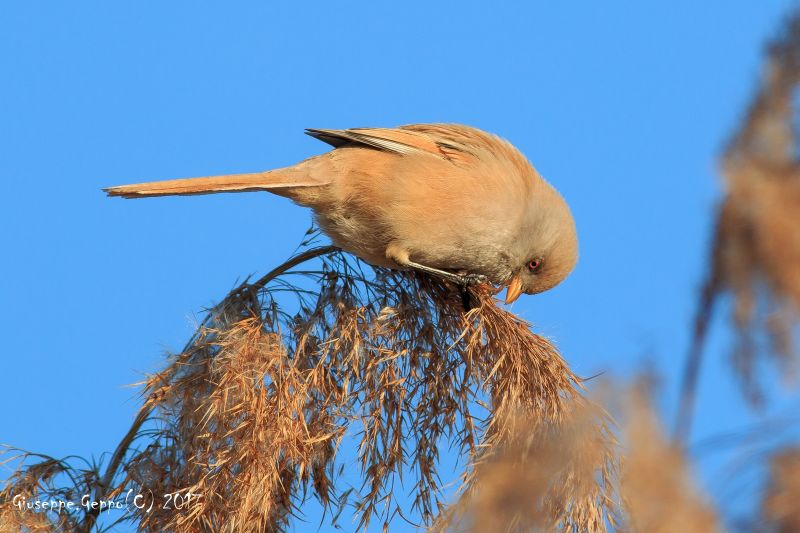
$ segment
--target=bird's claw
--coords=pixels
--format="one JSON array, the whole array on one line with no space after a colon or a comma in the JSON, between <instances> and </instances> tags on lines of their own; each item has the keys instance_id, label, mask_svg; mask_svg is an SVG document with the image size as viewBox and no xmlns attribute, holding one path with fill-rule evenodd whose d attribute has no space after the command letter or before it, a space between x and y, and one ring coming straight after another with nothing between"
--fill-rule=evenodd
<instances>
[{"instance_id":1,"label":"bird's claw","mask_svg":"<svg viewBox=\"0 0 800 533\"><path fill-rule=\"evenodd\" d=\"M461 275L461 285L465 286L469 286L483 284L487 282L487 276L480 274L474 274L470 273Z\"/></svg>"},{"instance_id":2,"label":"bird's claw","mask_svg":"<svg viewBox=\"0 0 800 533\"><path fill-rule=\"evenodd\" d=\"M473 297L472 293L469 289L470 286L475 285L482 284L487 282L487 277L483 275L470 273L464 274L463 273L458 275L459 278L458 285L464 311L467 312L473 308Z\"/></svg>"}]
</instances>

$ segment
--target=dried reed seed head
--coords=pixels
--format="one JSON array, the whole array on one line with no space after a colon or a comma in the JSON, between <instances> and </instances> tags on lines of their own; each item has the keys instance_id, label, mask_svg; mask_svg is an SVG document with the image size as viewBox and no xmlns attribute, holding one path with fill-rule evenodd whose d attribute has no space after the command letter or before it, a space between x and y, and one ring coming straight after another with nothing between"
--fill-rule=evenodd
<instances>
[{"instance_id":1,"label":"dried reed seed head","mask_svg":"<svg viewBox=\"0 0 800 533\"><path fill-rule=\"evenodd\" d=\"M595 405L581 398L572 399L567 415L558 422L544 421L528 412L519 411L496 420L498 424L506 428L507 437L479 458L473 480L456 505L435 524L434 531L546 531L559 530L592 532L605 531L615 523L616 508L612 496L612 486L617 467L613 439L608 432L607 415Z\"/></svg>"},{"instance_id":2,"label":"dried reed seed head","mask_svg":"<svg viewBox=\"0 0 800 533\"><path fill-rule=\"evenodd\" d=\"M73 531L78 525L75 515L67 512L54 513L32 512L28 506L33 506L38 501L53 503L70 500L74 494L80 494L86 486L68 487L62 488L57 485L68 475L77 480L81 480L80 473L70 468L63 462L52 458L39 456L35 462L26 462L33 456L12 448L7 448L0 453L2 466L17 463L5 485L0 491L0 531L28 531L32 532ZM89 485L95 473L87 470L83 477Z\"/></svg>"},{"instance_id":3,"label":"dried reed seed head","mask_svg":"<svg viewBox=\"0 0 800 533\"><path fill-rule=\"evenodd\" d=\"M733 324L739 335L733 359L735 368L743 379L747 396L756 403L761 396L756 383L756 353L772 354L782 366L784 374L794 373L797 362L793 328L800 310L800 270L796 266L800 260L800 232L795 231L800 223L800 165L798 161L798 139L796 133L796 88L800 79L800 15L796 14L788 20L785 30L770 46L762 86L752 102L742 125L733 138L722 160L722 171L728 191L718 218L710 280L714 294L727 290L734 295ZM701 318L708 323L709 316Z\"/></svg>"},{"instance_id":4,"label":"dried reed seed head","mask_svg":"<svg viewBox=\"0 0 800 533\"><path fill-rule=\"evenodd\" d=\"M413 507L427 522L433 520L441 508L438 466L439 446L448 439L476 462L514 430L504 413L523 412L546 427L570 418L572 400L578 396L577 379L549 341L532 334L527 324L497 306L486 288L475 291L475 308L465 315L459 296L446 285L416 275L377 270L374 284L353 275L352 264L331 263L314 305L279 323L254 317L203 332L193 348L175 359L176 368L153 377L147 388L159 394L158 407L169 425L163 434L180 454L146 451L135 458L132 480L146 487L161 482L164 490L184 489L226 496L210 500L190 517L158 516L141 517L149 526L162 528L220 522L225 515L236 517L228 523L285 524L297 495L307 486L327 505L338 501L343 492L336 487L337 448L348 427L356 428L364 483L355 500L364 527L376 513L386 517L395 507L390 480L409 468L417 477ZM586 485L596 492L579 502L566 492L547 504L560 520L587 520L610 502L601 500L596 482ZM481 423L475 411L482 389L490 393L492 417ZM608 467L609 450L595 457L594 471ZM565 477L565 484L577 491L575 482Z\"/></svg>"},{"instance_id":5,"label":"dried reed seed head","mask_svg":"<svg viewBox=\"0 0 800 533\"><path fill-rule=\"evenodd\" d=\"M658 417L649 405L644 392L639 389L631 391L623 406L625 412L623 434L626 451L622 464L620 490L630 528L634 531L661 533L681 533L689 531L701 533L722 531L715 512L708 501L695 485L689 466L681 451L665 439Z\"/></svg>"},{"instance_id":6,"label":"dried reed seed head","mask_svg":"<svg viewBox=\"0 0 800 533\"><path fill-rule=\"evenodd\" d=\"M761 510L763 522L769 525L771 531L782 533L788 533L800 530L800 507L798 503L800 499L800 448L791 448L780 451L772 458L770 466L770 481L763 500Z\"/></svg>"},{"instance_id":7,"label":"dried reed seed head","mask_svg":"<svg viewBox=\"0 0 800 533\"><path fill-rule=\"evenodd\" d=\"M145 401L142 414L150 419L133 441L137 447L122 453L125 474L111 478L117 491L132 489L154 494L189 492L204 496L185 512L155 508L132 517L143 530L283 530L306 497L313 493L335 516L348 504L354 505L361 529L377 517L387 523L398 512L414 511L427 525L443 513L439 458L441 446L454 446L467 461L461 476L469 493L479 478L471 467L495 460L497 446L514 447L518 434L533 439L526 449L535 449L543 457L557 449L549 442L569 427L581 385L551 343L531 332L528 324L496 306L487 288L474 288L473 309L465 314L459 293L444 283L413 274L378 269L366 277L363 265L340 253L325 257L316 294L293 286L282 279L272 287L241 287L211 311L184 351L144 384ZM608 433L602 423L586 430L594 439L569 437L577 443L598 442L597 450L566 460L554 489L540 505L549 520L594 531L614 507L608 492L612 453L604 444ZM355 434L363 486L347 489L341 486L339 446L347 431ZM402 509L393 489L400 476L411 481L412 509ZM298 299L297 311L288 315L274 298L273 288L289 289ZM89 485L107 494L95 480ZM43 473L28 469L32 479ZM8 491L22 488L13 482Z\"/></svg>"}]
</instances>

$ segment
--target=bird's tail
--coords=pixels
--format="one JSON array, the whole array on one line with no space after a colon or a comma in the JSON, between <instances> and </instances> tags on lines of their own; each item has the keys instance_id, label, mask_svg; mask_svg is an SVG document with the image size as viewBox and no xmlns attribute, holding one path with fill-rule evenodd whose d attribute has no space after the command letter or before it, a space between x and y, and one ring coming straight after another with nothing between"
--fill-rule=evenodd
<instances>
[{"instance_id":1,"label":"bird's tail","mask_svg":"<svg viewBox=\"0 0 800 533\"><path fill-rule=\"evenodd\" d=\"M135 198L177 195L197 195L227 192L271 191L280 194L287 189L320 185L312 180L304 180L301 172L292 167L257 173L238 174L159 181L117 186L103 189L109 196L120 196L126 198Z\"/></svg>"}]
</instances>

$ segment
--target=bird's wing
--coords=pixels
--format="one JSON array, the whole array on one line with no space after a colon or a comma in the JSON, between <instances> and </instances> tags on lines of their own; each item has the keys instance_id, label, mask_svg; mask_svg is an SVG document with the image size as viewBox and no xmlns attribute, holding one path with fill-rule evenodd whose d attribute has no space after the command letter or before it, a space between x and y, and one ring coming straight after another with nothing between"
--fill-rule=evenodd
<instances>
[{"instance_id":1,"label":"bird's wing","mask_svg":"<svg viewBox=\"0 0 800 533\"><path fill-rule=\"evenodd\" d=\"M404 155L422 152L428 153L447 160L458 161L470 154L459 145L454 145L445 138L437 135L433 135L426 129L412 129L422 126L404 126L399 128L355 128L344 130L314 129L306 129L307 134L329 144L335 148L351 145L360 145Z\"/></svg>"},{"instance_id":2,"label":"bird's wing","mask_svg":"<svg viewBox=\"0 0 800 533\"><path fill-rule=\"evenodd\" d=\"M507 141L493 134L472 127L455 124L415 124L400 127L401 130L423 135L434 141L445 158L457 163L473 164L480 161L492 160L501 161L511 165L512 169L521 176L538 175L522 153Z\"/></svg>"}]
</instances>

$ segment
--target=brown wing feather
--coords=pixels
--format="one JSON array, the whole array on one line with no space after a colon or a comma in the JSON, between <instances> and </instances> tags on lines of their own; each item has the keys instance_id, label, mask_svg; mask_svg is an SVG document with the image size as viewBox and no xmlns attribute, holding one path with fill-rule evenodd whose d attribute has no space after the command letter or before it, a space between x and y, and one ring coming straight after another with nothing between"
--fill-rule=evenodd
<instances>
[{"instance_id":1,"label":"brown wing feather","mask_svg":"<svg viewBox=\"0 0 800 533\"><path fill-rule=\"evenodd\" d=\"M450 144L444 139L440 139L429 133L436 133L435 129L423 129L426 125L411 125L398 128L353 128L345 130L313 129L306 129L307 134L329 144L335 148L351 145L361 145L403 155L419 152L425 152L444 159L457 160L461 159L467 152L462 153L458 146Z\"/></svg>"},{"instance_id":2,"label":"brown wing feather","mask_svg":"<svg viewBox=\"0 0 800 533\"><path fill-rule=\"evenodd\" d=\"M445 157L455 162L467 163L475 158L479 160L484 159L487 155L508 161L522 174L532 173L538 175L522 153L507 141L499 136L468 126L453 124L414 124L400 127L401 129L411 131L429 137L437 143Z\"/></svg>"}]
</instances>

